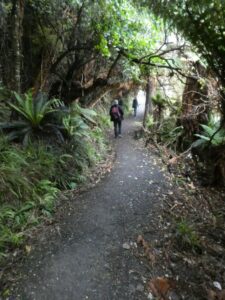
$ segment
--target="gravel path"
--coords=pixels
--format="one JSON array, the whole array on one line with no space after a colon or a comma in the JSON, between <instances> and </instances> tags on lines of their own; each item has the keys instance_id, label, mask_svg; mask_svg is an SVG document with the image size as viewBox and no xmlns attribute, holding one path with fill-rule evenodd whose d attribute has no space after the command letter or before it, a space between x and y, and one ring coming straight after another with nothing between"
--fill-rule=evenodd
<instances>
[{"instance_id":1,"label":"gravel path","mask_svg":"<svg viewBox=\"0 0 225 300\"><path fill-rule=\"evenodd\" d=\"M150 275L151 270L137 257L136 239L138 235L148 232L150 239L157 239L155 223L156 212L162 204L161 192L166 193L169 189L169 185L153 156L140 146L140 142L134 140L133 135L136 125L134 119L123 121L123 138L115 140L117 156L112 172L93 188L72 200L75 208L72 212L68 212L59 224L58 233L50 239L48 244L42 245L30 254L21 271L21 279L12 299L33 300L80 300L84 299L99 300L147 299L147 293L145 289L145 284Z\"/></svg>"}]
</instances>

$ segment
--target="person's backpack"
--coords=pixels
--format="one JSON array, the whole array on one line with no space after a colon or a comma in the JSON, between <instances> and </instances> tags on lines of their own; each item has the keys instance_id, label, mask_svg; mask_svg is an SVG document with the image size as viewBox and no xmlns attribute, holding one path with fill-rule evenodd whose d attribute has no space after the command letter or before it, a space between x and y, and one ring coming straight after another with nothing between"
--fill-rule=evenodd
<instances>
[{"instance_id":1,"label":"person's backpack","mask_svg":"<svg viewBox=\"0 0 225 300\"><path fill-rule=\"evenodd\" d=\"M119 107L117 106L113 106L111 111L111 115L113 119L113 120L117 120L121 118L121 113L120 115Z\"/></svg>"}]
</instances>

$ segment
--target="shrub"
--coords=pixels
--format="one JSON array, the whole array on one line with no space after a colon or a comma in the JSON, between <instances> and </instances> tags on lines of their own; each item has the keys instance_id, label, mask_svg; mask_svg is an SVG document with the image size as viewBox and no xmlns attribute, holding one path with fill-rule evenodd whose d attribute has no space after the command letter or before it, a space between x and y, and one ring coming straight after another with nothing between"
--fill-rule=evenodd
<instances>
[{"instance_id":1,"label":"shrub","mask_svg":"<svg viewBox=\"0 0 225 300\"><path fill-rule=\"evenodd\" d=\"M216 146L224 145L225 143L225 132L224 128L220 127L220 123L218 121L213 122L211 119L207 125L202 124L200 125L202 128L203 129L201 134L195 134L199 139L196 140L192 145L192 147L207 146L207 145Z\"/></svg>"},{"instance_id":2,"label":"shrub","mask_svg":"<svg viewBox=\"0 0 225 300\"><path fill-rule=\"evenodd\" d=\"M48 100L47 96L41 93L37 97L33 98L31 92L24 95L23 97L14 92L16 104L9 104L17 116L17 120L14 120L10 122L1 122L0 127L7 135L8 139L11 141L15 140L21 142L26 145L33 139L39 137L48 135L55 135L59 140L63 141L64 139L63 135L64 129L61 118L57 118L54 114L61 113L61 110L56 106L59 104L59 100L55 99L51 100Z\"/></svg>"}]
</instances>

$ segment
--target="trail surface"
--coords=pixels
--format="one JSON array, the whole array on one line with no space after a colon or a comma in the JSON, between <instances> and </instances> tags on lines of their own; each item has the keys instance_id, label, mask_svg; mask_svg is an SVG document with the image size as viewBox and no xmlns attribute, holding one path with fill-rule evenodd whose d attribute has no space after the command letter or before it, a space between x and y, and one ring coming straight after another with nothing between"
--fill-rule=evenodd
<instances>
[{"instance_id":1,"label":"trail surface","mask_svg":"<svg viewBox=\"0 0 225 300\"><path fill-rule=\"evenodd\" d=\"M72 199L74 210L67 212L58 225L58 234L53 234L48 243L40 243L36 250L32 251L21 270L21 278L12 299L33 300L80 300L84 299L99 300L147 299L147 293L145 289L145 283L149 276L149 269L136 256L136 240L138 235L147 232L151 239L157 238L157 234L154 221L155 213L162 204L160 195L162 191L166 193L170 187L163 173L154 161L154 157L141 147L139 142L134 140L133 135L136 125L134 119L123 121L123 138L115 140L117 157L112 172L93 188Z\"/></svg>"}]
</instances>

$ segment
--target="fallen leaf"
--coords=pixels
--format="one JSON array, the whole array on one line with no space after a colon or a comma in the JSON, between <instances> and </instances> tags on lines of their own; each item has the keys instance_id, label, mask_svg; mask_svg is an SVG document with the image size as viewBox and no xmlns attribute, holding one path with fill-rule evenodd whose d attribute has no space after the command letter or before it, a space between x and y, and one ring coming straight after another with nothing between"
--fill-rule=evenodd
<instances>
[{"instance_id":1,"label":"fallen leaf","mask_svg":"<svg viewBox=\"0 0 225 300\"><path fill-rule=\"evenodd\" d=\"M142 245L145 251L148 250L149 246L149 244L143 239Z\"/></svg>"},{"instance_id":2,"label":"fallen leaf","mask_svg":"<svg viewBox=\"0 0 225 300\"><path fill-rule=\"evenodd\" d=\"M32 247L29 245L25 245L25 249L27 254L30 254Z\"/></svg>"},{"instance_id":3,"label":"fallen leaf","mask_svg":"<svg viewBox=\"0 0 225 300\"><path fill-rule=\"evenodd\" d=\"M187 184L191 189L195 189L195 187L192 181L191 183Z\"/></svg>"},{"instance_id":4,"label":"fallen leaf","mask_svg":"<svg viewBox=\"0 0 225 300\"><path fill-rule=\"evenodd\" d=\"M217 298L217 293L212 290L207 290L208 295L207 300L216 300Z\"/></svg>"},{"instance_id":5,"label":"fallen leaf","mask_svg":"<svg viewBox=\"0 0 225 300\"><path fill-rule=\"evenodd\" d=\"M225 300L225 289L222 290L222 291L218 293L218 300Z\"/></svg>"},{"instance_id":6,"label":"fallen leaf","mask_svg":"<svg viewBox=\"0 0 225 300\"><path fill-rule=\"evenodd\" d=\"M170 165L175 164L177 163L177 161L178 157L174 157L170 159L169 158L168 164L172 164Z\"/></svg>"},{"instance_id":7,"label":"fallen leaf","mask_svg":"<svg viewBox=\"0 0 225 300\"><path fill-rule=\"evenodd\" d=\"M144 240L142 236L143 235L138 235L137 242L137 244L139 244L143 245L143 240Z\"/></svg>"},{"instance_id":8,"label":"fallen leaf","mask_svg":"<svg viewBox=\"0 0 225 300\"><path fill-rule=\"evenodd\" d=\"M215 292L217 291L209 290L207 288L207 300L225 300L225 289Z\"/></svg>"},{"instance_id":9,"label":"fallen leaf","mask_svg":"<svg viewBox=\"0 0 225 300\"><path fill-rule=\"evenodd\" d=\"M161 297L166 300L168 299L167 295L170 290L175 287L175 285L174 281L168 278L160 277L156 277L158 278L153 279L148 283L148 287L150 291L153 295L157 297Z\"/></svg>"},{"instance_id":10,"label":"fallen leaf","mask_svg":"<svg viewBox=\"0 0 225 300\"><path fill-rule=\"evenodd\" d=\"M150 261L152 265L153 264L156 262L156 259L153 248L151 246L148 242L145 241L142 235L139 235L137 239L137 243L142 246L143 246L145 254L145 255L149 261Z\"/></svg>"},{"instance_id":11,"label":"fallen leaf","mask_svg":"<svg viewBox=\"0 0 225 300\"><path fill-rule=\"evenodd\" d=\"M152 251L150 250L149 252L148 250L147 257L153 266L154 263L155 265L156 259L156 258Z\"/></svg>"}]
</instances>

